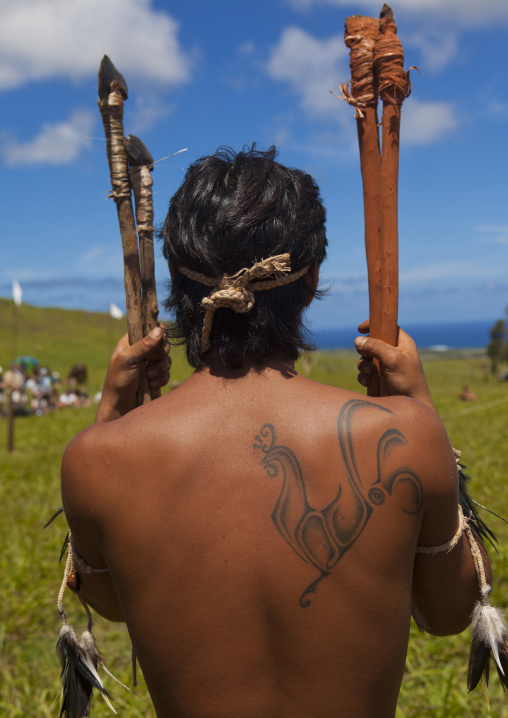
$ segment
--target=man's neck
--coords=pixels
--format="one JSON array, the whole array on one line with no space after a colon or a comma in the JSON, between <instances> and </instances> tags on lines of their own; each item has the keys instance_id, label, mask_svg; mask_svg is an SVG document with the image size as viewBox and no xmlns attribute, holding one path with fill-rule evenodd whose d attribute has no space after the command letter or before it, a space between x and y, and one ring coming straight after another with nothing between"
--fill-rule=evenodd
<instances>
[{"instance_id":1,"label":"man's neck","mask_svg":"<svg viewBox=\"0 0 508 718\"><path fill-rule=\"evenodd\" d=\"M248 375L265 374L268 372L275 372L289 378L297 375L295 368L295 362L287 355L283 353L276 353L261 361L246 360L242 362L241 366L234 368L226 368L217 356L211 356L207 361L207 365L197 370L196 374L208 375L225 379L239 379Z\"/></svg>"}]
</instances>

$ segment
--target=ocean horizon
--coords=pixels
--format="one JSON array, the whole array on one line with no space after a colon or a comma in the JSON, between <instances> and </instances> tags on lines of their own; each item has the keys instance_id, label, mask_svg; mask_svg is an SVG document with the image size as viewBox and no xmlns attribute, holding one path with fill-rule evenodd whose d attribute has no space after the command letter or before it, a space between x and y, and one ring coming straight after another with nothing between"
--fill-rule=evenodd
<instances>
[{"instance_id":1,"label":"ocean horizon","mask_svg":"<svg viewBox=\"0 0 508 718\"><path fill-rule=\"evenodd\" d=\"M439 351L485 348L490 340L490 330L497 320L473 320L467 321L403 324L404 330L413 337L419 349L431 349ZM354 348L354 339L359 334L356 326L319 329L313 329L311 338L318 348L324 350Z\"/></svg>"}]
</instances>

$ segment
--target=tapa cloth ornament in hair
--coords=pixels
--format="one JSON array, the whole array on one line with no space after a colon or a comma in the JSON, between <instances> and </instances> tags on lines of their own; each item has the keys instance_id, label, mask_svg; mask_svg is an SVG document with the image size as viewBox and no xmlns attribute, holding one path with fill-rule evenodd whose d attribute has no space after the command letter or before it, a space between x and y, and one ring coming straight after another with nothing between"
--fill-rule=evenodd
<instances>
[{"instance_id":1,"label":"tapa cloth ornament in hair","mask_svg":"<svg viewBox=\"0 0 508 718\"><path fill-rule=\"evenodd\" d=\"M244 268L231 276L225 276L215 279L184 267L179 267L179 271L189 278L212 288L210 294L201 301L205 311L202 333L201 352L205 353L210 347L210 336L214 314L217 309L222 307L229 308L238 313L248 313L254 305L255 301L253 292L270 289L294 282L308 271L308 265L291 274L290 261L290 255L287 253L273 256L254 264L251 268Z\"/></svg>"}]
</instances>

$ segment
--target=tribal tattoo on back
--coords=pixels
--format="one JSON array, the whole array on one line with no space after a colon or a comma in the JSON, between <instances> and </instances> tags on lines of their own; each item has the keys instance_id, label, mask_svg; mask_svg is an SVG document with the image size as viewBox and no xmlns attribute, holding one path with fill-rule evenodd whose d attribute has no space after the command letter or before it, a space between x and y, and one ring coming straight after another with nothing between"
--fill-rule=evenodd
<instances>
[{"instance_id":1,"label":"tribal tattoo on back","mask_svg":"<svg viewBox=\"0 0 508 718\"><path fill-rule=\"evenodd\" d=\"M317 509L311 506L307 498L304 478L297 458L289 447L277 444L276 430L272 424L265 423L255 438L254 449L263 452L261 464L271 478L282 476L283 481L279 498L272 513L272 520L280 534L302 560L315 566L321 574L303 592L300 598L300 605L307 608L310 604L309 594L315 593L321 580L327 577L338 562L360 536L375 508L397 493L402 512L416 515L422 507L423 492L421 483L415 472L405 466L393 467L394 450L408 444L404 436L398 429L389 429L383 433L377 445L377 468L375 477L360 475L353 439L353 425L357 413L381 411L393 414L390 410L368 401L354 399L347 402L340 411L337 427L340 450L346 473L347 481L339 486L335 497L324 509Z\"/></svg>"}]
</instances>

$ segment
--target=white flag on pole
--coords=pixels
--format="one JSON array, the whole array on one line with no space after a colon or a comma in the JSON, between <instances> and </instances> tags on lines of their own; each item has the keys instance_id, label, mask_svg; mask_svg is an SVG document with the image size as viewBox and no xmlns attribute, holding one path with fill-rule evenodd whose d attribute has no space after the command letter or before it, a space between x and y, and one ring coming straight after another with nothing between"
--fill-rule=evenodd
<instances>
[{"instance_id":1,"label":"white flag on pole","mask_svg":"<svg viewBox=\"0 0 508 718\"><path fill-rule=\"evenodd\" d=\"M111 317L115 319L122 319L123 317L123 313L119 307L114 303L110 302L112 303L109 303L109 312Z\"/></svg>"},{"instance_id":2,"label":"white flag on pole","mask_svg":"<svg viewBox=\"0 0 508 718\"><path fill-rule=\"evenodd\" d=\"M20 285L18 281L17 280L13 280L12 285L12 291L14 303L16 306L20 306L22 303L22 290Z\"/></svg>"}]
</instances>

